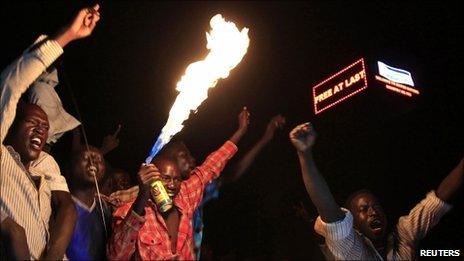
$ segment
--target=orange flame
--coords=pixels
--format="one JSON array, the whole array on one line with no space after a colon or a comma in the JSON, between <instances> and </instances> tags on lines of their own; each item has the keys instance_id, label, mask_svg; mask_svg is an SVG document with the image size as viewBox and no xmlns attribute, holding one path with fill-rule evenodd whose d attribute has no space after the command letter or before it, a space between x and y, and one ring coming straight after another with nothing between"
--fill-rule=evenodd
<instances>
[{"instance_id":1,"label":"orange flame","mask_svg":"<svg viewBox=\"0 0 464 261\"><path fill-rule=\"evenodd\" d=\"M179 93L170 111L168 119L155 145L158 144L161 148L170 141L171 138L183 128L183 122L189 117L191 110L195 111L207 97L209 88L215 87L219 79L224 79L228 77L230 71L238 65L246 53L249 45L248 28L243 28L240 32L233 22L225 21L221 14L216 14L210 21L211 31L206 33L207 41L207 47L210 51L204 60L198 61L193 63L188 66L185 73L177 84L176 89Z\"/></svg>"}]
</instances>

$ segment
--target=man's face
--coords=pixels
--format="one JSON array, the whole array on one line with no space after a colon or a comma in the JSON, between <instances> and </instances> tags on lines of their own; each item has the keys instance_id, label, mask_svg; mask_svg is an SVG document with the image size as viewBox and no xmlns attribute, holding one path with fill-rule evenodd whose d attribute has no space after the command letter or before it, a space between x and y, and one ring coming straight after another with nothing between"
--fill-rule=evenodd
<instances>
[{"instance_id":1,"label":"man's face","mask_svg":"<svg viewBox=\"0 0 464 261\"><path fill-rule=\"evenodd\" d=\"M176 163L169 160L159 160L161 161L156 161L155 164L159 170L160 171L160 175L159 179L163 184L168 194L171 198L173 198L177 195L180 190L180 187L182 180L179 169Z\"/></svg>"},{"instance_id":2,"label":"man's face","mask_svg":"<svg viewBox=\"0 0 464 261\"><path fill-rule=\"evenodd\" d=\"M23 163L28 163L37 159L45 144L48 137L49 124L47 115L38 105L26 104L20 107L20 112L17 113L19 118L15 124L14 131L11 142L10 142L13 147L19 154Z\"/></svg>"},{"instance_id":3,"label":"man's face","mask_svg":"<svg viewBox=\"0 0 464 261\"><path fill-rule=\"evenodd\" d=\"M386 234L387 220L384 212L376 197L368 193L364 193L357 196L351 201L350 206L350 210L353 214L355 227L363 234L367 237L373 241L376 241L384 238Z\"/></svg>"},{"instance_id":4,"label":"man's face","mask_svg":"<svg viewBox=\"0 0 464 261\"><path fill-rule=\"evenodd\" d=\"M187 147L183 143L179 143L179 144L175 146L174 151L173 153L175 158L182 177L184 179L188 179L190 176L191 171L196 167L196 161L195 161Z\"/></svg>"},{"instance_id":5,"label":"man's face","mask_svg":"<svg viewBox=\"0 0 464 261\"><path fill-rule=\"evenodd\" d=\"M95 185L94 174L99 182L104 174L106 169L104 159L102 153L97 149L93 147L90 147L89 150L84 149L79 152L73 163L72 170L72 177L76 182L80 182L86 184L90 184Z\"/></svg>"}]
</instances>

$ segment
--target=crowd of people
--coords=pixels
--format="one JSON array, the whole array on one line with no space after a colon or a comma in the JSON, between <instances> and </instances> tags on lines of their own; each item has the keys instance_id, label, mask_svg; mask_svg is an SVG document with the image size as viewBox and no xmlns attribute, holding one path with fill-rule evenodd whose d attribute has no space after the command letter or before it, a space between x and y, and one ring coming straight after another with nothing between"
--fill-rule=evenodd
<instances>
[{"instance_id":1,"label":"crowd of people","mask_svg":"<svg viewBox=\"0 0 464 261\"><path fill-rule=\"evenodd\" d=\"M250 149L223 174L225 166L238 150L239 141L247 132L251 114L244 106L238 116L238 127L222 145L198 165L187 146L181 140L174 140L166 145L150 164L142 164L136 175L137 185L131 187L131 175L124 169L113 168L104 156L120 144L117 136L121 126L112 134L105 137L102 147L90 146L83 137L81 122L65 111L60 98L54 89L60 79L54 64L69 43L90 36L100 19L99 4L79 11L70 24L51 36L42 35L2 72L0 86L0 132L1 148L0 199L1 233L0 244L2 258L13 259L125 260L134 259L150 260L171 259L193 260L207 257L202 251L203 229L203 209L207 202L218 197L222 184L232 184L243 177L265 146L272 141L275 133L285 125L285 118L279 114L270 119L263 134ZM315 221L314 230L326 239L320 250L327 259L356 260L410 260L416 258L418 243L451 207L450 203L462 186L464 171L463 158L447 177L406 215L400 218L394 226L389 226L385 214L377 197L367 189L354 192L342 207L335 201L325 180L319 172L313 159L312 150L316 135L313 125L305 123L294 128L288 136L296 150L301 167L302 178L307 191L320 216ZM49 153L62 135L69 131L73 131L73 142L65 163L60 166ZM152 187L153 182L160 180L173 203L171 208L164 210L156 202L156 193ZM300 212L306 215L302 206Z\"/></svg>"}]
</instances>

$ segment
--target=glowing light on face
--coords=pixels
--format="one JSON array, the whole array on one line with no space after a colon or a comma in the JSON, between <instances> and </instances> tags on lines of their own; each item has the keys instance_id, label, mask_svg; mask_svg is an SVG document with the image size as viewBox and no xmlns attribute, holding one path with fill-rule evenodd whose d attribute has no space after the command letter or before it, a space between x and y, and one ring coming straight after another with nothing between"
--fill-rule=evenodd
<instances>
[{"instance_id":1,"label":"glowing light on face","mask_svg":"<svg viewBox=\"0 0 464 261\"><path fill-rule=\"evenodd\" d=\"M210 19L211 31L206 33L207 43L206 48L210 50L205 59L193 63L188 66L185 73L177 84L176 89L179 93L170 111L168 119L145 162L150 163L153 158L165 144L169 142L174 135L182 130L184 121L189 117L191 111L195 112L198 107L207 97L208 89L216 86L218 80L227 78L230 71L238 65L246 53L249 45L248 28L243 28L240 32L233 22L227 22L219 13Z\"/></svg>"}]
</instances>

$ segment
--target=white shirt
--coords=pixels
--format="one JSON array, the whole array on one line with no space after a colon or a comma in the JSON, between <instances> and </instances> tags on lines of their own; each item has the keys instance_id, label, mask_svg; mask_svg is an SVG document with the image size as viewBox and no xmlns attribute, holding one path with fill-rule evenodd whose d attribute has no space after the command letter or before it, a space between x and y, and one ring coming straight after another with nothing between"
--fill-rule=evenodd
<instances>
[{"instance_id":1,"label":"white shirt","mask_svg":"<svg viewBox=\"0 0 464 261\"><path fill-rule=\"evenodd\" d=\"M442 216L450 210L452 207L437 197L434 191L430 191L424 199L413 208L408 215L400 217L396 225L395 233L390 236L387 248L387 260L415 260L415 249L418 243L427 233L430 229L438 223ZM382 260L382 258L376 250L370 240L358 232L353 227L353 216L348 210L342 209L345 213L344 219L333 223L324 223L319 216L316 221L314 227L317 233L325 237L327 247L337 260Z\"/></svg>"},{"instance_id":2,"label":"white shirt","mask_svg":"<svg viewBox=\"0 0 464 261\"><path fill-rule=\"evenodd\" d=\"M2 143L15 117L17 104L20 97L45 69L64 52L61 47L56 41L48 40L33 50L27 50L1 73L0 84L0 134L1 148L0 153L0 217L2 222L7 216L25 229L27 240L32 259L38 259L45 248L48 237L48 221L51 213L50 188L44 180L44 176L35 172L33 167L28 171L22 164L18 154L11 147L7 147ZM34 185L33 176L41 180L38 188ZM43 40L46 36L41 36L36 42Z\"/></svg>"},{"instance_id":3,"label":"white shirt","mask_svg":"<svg viewBox=\"0 0 464 261\"><path fill-rule=\"evenodd\" d=\"M60 168L54 158L46 152L42 151L37 159L30 163L30 169L33 168L36 173L39 173L44 176L45 180L49 185L51 191L62 191L69 192L66 180L61 174Z\"/></svg>"}]
</instances>

